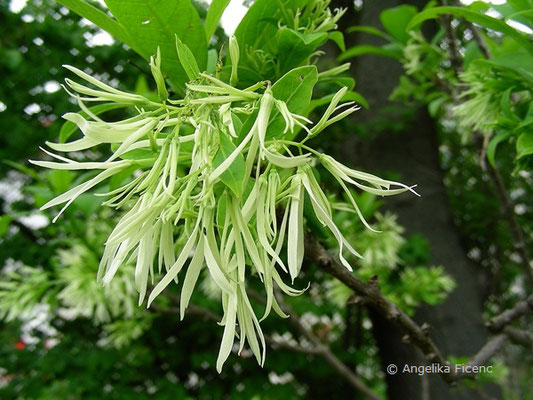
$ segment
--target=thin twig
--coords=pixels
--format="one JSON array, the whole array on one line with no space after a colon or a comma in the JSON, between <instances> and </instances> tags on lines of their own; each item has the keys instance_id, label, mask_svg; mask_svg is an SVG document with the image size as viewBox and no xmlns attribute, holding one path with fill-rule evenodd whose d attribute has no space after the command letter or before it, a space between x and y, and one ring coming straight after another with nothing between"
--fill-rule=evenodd
<instances>
[{"instance_id":1,"label":"thin twig","mask_svg":"<svg viewBox=\"0 0 533 400\"><path fill-rule=\"evenodd\" d=\"M435 344L429 337L429 324L424 324L420 326L395 305L383 296L375 279L365 283L350 272L329 254L326 250L312 234L307 234L305 241L305 253L307 258L327 273L338 279L360 296L368 307L372 308L385 318L393 322L405 332L406 341L415 345L419 348L429 361L444 366L450 366L440 374L444 380L450 384L454 384L459 380L466 378L473 379L475 374L468 373L456 373ZM481 348L476 355L472 357L468 365L473 366L483 365L500 350L508 339L516 343L529 347L533 346L533 335L507 325L533 310L533 295L526 300L520 302L512 308L491 319L487 324L492 333L496 333Z\"/></svg>"},{"instance_id":2,"label":"thin twig","mask_svg":"<svg viewBox=\"0 0 533 400\"><path fill-rule=\"evenodd\" d=\"M508 193L502 178L498 170L488 163L486 165L486 169L493 183L497 195L500 201L513 241L514 248L520 254L522 269L526 279L531 287L533 287L533 271L532 271L530 258L524 235L516 216L514 203Z\"/></svg>"},{"instance_id":3,"label":"thin twig","mask_svg":"<svg viewBox=\"0 0 533 400\"><path fill-rule=\"evenodd\" d=\"M304 354L308 354L320 356L334 368L339 375L358 391L366 395L368 399L375 400L383 400L376 394L343 363L332 353L330 349L317 338L311 330L304 326L295 312L278 297L278 302L283 311L289 315L289 322L304 336L311 342L312 347L306 347L285 342L275 339L271 335L265 334L265 340L276 349L284 349ZM189 304L186 310L186 315L193 315L208 320L219 322L222 318L210 310L193 304ZM153 302L150 307L155 311L167 314L179 315L179 297L165 291L164 296L171 300L174 306L168 307L162 307ZM264 299L257 293L252 290L247 290L249 296L264 304Z\"/></svg>"},{"instance_id":4,"label":"thin twig","mask_svg":"<svg viewBox=\"0 0 533 400\"><path fill-rule=\"evenodd\" d=\"M313 235L307 234L305 240L305 253L307 258L329 274L335 277L349 287L357 294L363 297L367 305L375 310L388 320L392 321L406 333L409 341L417 346L430 361L445 366L450 365L435 344L428 335L428 328L426 324L423 329L405 313L394 304L387 299L381 292L377 282L373 281L366 283L361 280L351 273L334 259L318 241ZM450 384L456 380L452 371L443 373L443 378Z\"/></svg>"},{"instance_id":5,"label":"thin twig","mask_svg":"<svg viewBox=\"0 0 533 400\"><path fill-rule=\"evenodd\" d=\"M525 347L533 350L533 333L510 326L506 326L503 331L507 336L511 342Z\"/></svg>"},{"instance_id":6,"label":"thin twig","mask_svg":"<svg viewBox=\"0 0 533 400\"><path fill-rule=\"evenodd\" d=\"M293 327L313 344L318 354L336 370L339 375L343 377L346 381L358 391L366 395L368 399L377 400L381 399L378 395L373 392L367 385L354 374L352 370L345 365L330 349L327 345L326 345L313 333L311 329L304 325L292 308L283 301L282 297L277 294L276 297L281 309L289 316L289 321Z\"/></svg>"},{"instance_id":7,"label":"thin twig","mask_svg":"<svg viewBox=\"0 0 533 400\"><path fill-rule=\"evenodd\" d=\"M512 308L505 311L489 320L486 325L489 330L494 333L498 333L502 331L504 327L510 324L517 319L524 315L529 313L533 313L533 295L530 295L527 299L519 302Z\"/></svg>"},{"instance_id":8,"label":"thin twig","mask_svg":"<svg viewBox=\"0 0 533 400\"><path fill-rule=\"evenodd\" d=\"M480 366L486 364L502 347L505 343L507 339L507 335L503 333L496 335L492 336L478 352L471 359L468 364L470 366Z\"/></svg>"}]
</instances>

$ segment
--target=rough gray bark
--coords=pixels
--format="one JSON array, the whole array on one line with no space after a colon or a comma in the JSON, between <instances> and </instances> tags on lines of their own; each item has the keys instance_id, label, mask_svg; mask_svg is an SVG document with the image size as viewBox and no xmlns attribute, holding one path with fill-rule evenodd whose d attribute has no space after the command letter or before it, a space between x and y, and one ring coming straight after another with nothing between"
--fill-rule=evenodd
<instances>
[{"instance_id":1,"label":"rough gray bark","mask_svg":"<svg viewBox=\"0 0 533 400\"><path fill-rule=\"evenodd\" d=\"M431 262L436 265L443 265L447 273L455 279L457 287L448 297L444 303L434 307L422 307L414 317L419 323L428 322L433 328L432 335L438 347L448 356L473 356L486 341L488 336L482 320L481 270L469 261L461 244L460 235L453 223L439 162L437 131L433 121L424 111L419 111L413 123L401 132L383 133L372 140L361 140L349 135L339 147L340 161L348 161L364 169L376 172L387 170L399 172L405 184L418 184L418 190L422 195L420 199L405 195L387 199L387 207L399 216L399 221L406 229L406 234L419 233L430 242L431 250ZM362 56L352 62L352 72L357 81L357 90L365 96L371 105L371 109L358 112L354 117L355 122L371 123L383 108L391 105L387 98L395 87L402 72L400 64L395 61L375 56ZM388 398L392 400L419 399L439 400L444 399L484 399L501 397L498 388L489 387L477 392L466 390L452 392L446 383L436 375L421 377L416 375L399 373L393 376L387 375ZM423 365L427 362L414 347L402 342L401 334L387 321L373 312L374 331L384 368L394 362L400 369L405 365ZM363 8L357 17L349 12L342 23L348 26L358 23L380 27L379 14L382 10L401 4L399 0L382 0L378 1L364 1ZM356 44L383 44L380 39L365 35L347 35L347 48Z\"/></svg>"}]
</instances>

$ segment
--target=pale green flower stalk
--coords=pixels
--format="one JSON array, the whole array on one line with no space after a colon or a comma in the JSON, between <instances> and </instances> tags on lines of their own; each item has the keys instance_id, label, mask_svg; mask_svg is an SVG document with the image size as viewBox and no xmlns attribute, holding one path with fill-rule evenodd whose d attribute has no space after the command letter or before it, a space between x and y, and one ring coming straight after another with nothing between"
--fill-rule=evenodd
<instances>
[{"instance_id":1,"label":"pale green flower stalk","mask_svg":"<svg viewBox=\"0 0 533 400\"><path fill-rule=\"evenodd\" d=\"M80 195L119 173L129 173L130 179L120 187L107 193L104 205L125 211L107 240L97 276L106 286L110 285L122 265L135 263L134 285L139 294L139 305L144 301L149 285L153 287L147 301L148 307L171 282L183 279L179 314L183 317L201 273L204 269L220 290L224 331L217 363L219 372L230 353L239 326L239 353L247 342L261 366L265 360L265 338L246 291L247 281L257 275L265 287L266 305L262 320L272 311L285 318L274 296L274 285L290 297L303 293L283 282L287 274L293 282L301 270L304 256L304 202L308 199L318 220L331 231L338 243L338 255L344 266L352 270L344 255L344 250L360 257L333 221L332 206L313 174L314 163L320 162L336 179L348 195L352 208L366 224L347 185L381 196L401 193L412 188L346 167L329 156L320 153L303 143L333 123L358 109L350 103L338 105L347 88L339 91L318 123L310 129L311 121L292 112L285 102L274 97L269 82L260 82L244 91L202 72L189 84L183 100L169 100L161 71L160 52L150 63L161 102L150 101L142 96L126 93L108 86L74 67L66 68L97 89L68 80L67 85L87 117L79 113L68 113L64 117L78 126L83 135L81 139L48 146L59 152L79 151L110 143L113 154L103 162L80 162L49 152L45 152L60 161L31 161L37 165L48 168L72 170L98 170L98 174L47 203L42 209L64 204L57 217ZM135 116L118 122L106 122L84 106L87 101L134 106ZM281 115L285 124L283 137L270 139L267 132L275 115ZM297 128L308 134L301 143L288 140ZM249 130L239 132L234 122L250 119ZM237 52L231 56L233 65L238 65Z\"/></svg>"},{"instance_id":2,"label":"pale green flower stalk","mask_svg":"<svg viewBox=\"0 0 533 400\"><path fill-rule=\"evenodd\" d=\"M232 35L229 40L229 50L231 62L231 68L230 85L235 86L238 81L238 72L237 67L238 67L240 51L236 37Z\"/></svg>"}]
</instances>

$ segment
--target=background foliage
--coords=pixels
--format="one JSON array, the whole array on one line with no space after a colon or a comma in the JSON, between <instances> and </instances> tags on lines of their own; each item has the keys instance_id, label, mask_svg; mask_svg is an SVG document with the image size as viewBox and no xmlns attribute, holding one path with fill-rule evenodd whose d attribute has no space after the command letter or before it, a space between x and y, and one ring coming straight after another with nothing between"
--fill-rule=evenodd
<instances>
[{"instance_id":1,"label":"background foliage","mask_svg":"<svg viewBox=\"0 0 533 400\"><path fill-rule=\"evenodd\" d=\"M222 330L209 320L209 314L192 312L180 323L174 300L175 286L157 308L138 308L131 279L132 269L127 269L105 290L94 280L104 241L118 217L100 206L101 198L83 194L56 224L49 224L55 214L37 211L45 202L76 184L81 177L69 171L44 172L29 167L25 160L37 157L39 144L57 138L62 126L61 115L76 108L59 86L66 76L62 64L75 65L111 84L143 95L156 96L145 59L154 53L154 42L161 46L165 70L176 96L183 91L186 75L177 62L173 39L168 41L167 22L179 17L180 37L193 51L201 69L214 70L226 35L213 21L228 2L214 1L208 14L206 4L183 0L176 15L159 8L163 28L157 41L142 40L155 34L152 23L142 24L139 32L128 31L129 16L123 2L106 2L119 23L110 28L127 46L116 40L97 45L103 31L63 6L48 0L29 2L20 12L13 12L8 1L0 0L0 73L6 78L0 89L0 171L0 236L0 319L0 397L7 399L242 398L253 399L344 398L352 390L316 355L293 352L285 346L270 345L264 369L257 366L250 351L232 355L220 376L214 366ZM523 246L531 248L531 143L533 110L531 99L533 77L525 65L533 65L530 40L507 24L485 19L488 6L476 2L460 11L433 8L419 14L414 6L406 5L382 12L380 29L360 25L345 29L345 34L375 34L383 40L380 46L363 45L346 48L340 32L310 32L314 14L305 14L299 25L273 1L259 1L236 31L243 63L238 72L243 84L263 79L275 80L293 67L315 60L318 46L330 54L341 53L338 62L331 56L322 57L317 65L323 70L363 55L385 56L384 63L401 63L405 71L392 95L394 106L369 122L345 121L317 140L321 149L336 151L339 140L351 134L363 140L400 131L410 124L420 107L425 107L439 128L440 164L445 173L448 200L467 252L489 281L485 303L488 317L519 300L528 290L528 273L512 227L489 177L496 171L513 204L512 215L522 235ZM366 259L356 262L358 276L365 280L378 277L384 295L412 315L421 304L435 305L459 284L431 259L431 245L421 234L407 234L385 202L366 193L356 196L363 213L383 234L369 232L347 212L338 212L335 221ZM385 395L386 385L369 313L348 288L309 263L296 283L301 288L312 282L306 293L289 301L296 315L378 394ZM487 379L502 384L507 399L529 398L532 356L513 347L498 358L502 371ZM321 76L309 111L323 108L328 94L344 85L351 89L344 98L368 105L363 95L353 91L356 81L346 72L336 77ZM264 323L264 331L283 343L306 345L288 321L270 317ZM427 18L446 17L452 12L457 54L450 52L446 29L439 28L431 35L422 35L419 26ZM503 16L532 27L530 1L511 1L493 8ZM216 315L221 314L210 279L204 279L201 290L190 302ZM334 196L339 196L330 177L320 176L320 183ZM335 248L334 239L308 221L324 243ZM139 22L152 21L153 15L138 15ZM402 179L392 171L380 171L392 179ZM229 68L221 69L221 76L229 77ZM61 1L71 8L77 1ZM104 148L94 159L106 156ZM207 18L206 29L198 22Z\"/></svg>"}]
</instances>

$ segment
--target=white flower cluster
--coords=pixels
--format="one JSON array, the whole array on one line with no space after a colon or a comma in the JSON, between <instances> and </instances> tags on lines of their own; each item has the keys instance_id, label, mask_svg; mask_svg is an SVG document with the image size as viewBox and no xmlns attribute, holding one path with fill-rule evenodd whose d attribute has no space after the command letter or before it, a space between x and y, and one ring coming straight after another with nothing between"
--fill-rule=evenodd
<instances>
[{"instance_id":1,"label":"white flower cluster","mask_svg":"<svg viewBox=\"0 0 533 400\"><path fill-rule=\"evenodd\" d=\"M57 152L81 151L102 144L110 144L113 154L103 162L78 162L50 152L46 152L61 162L31 161L42 167L71 170L100 170L97 175L47 203L43 209L66 203L61 212L81 194L119 173L131 176L123 186L108 193L111 198L103 204L126 210L107 240L98 275L105 285L109 285L119 268L126 263L135 263L134 282L142 303L150 282L156 282L148 298L148 306L172 282L184 274L180 308L182 319L201 272L205 267L221 292L224 315L221 324L225 326L217 366L219 372L232 349L238 324L241 351L247 340L259 363L265 361L265 340L257 317L247 296L246 285L247 275L257 275L265 286L266 308L262 319L266 318L272 310L284 317L274 295L275 285L288 295L293 296L302 293L284 283L282 276L285 272L294 280L300 272L304 256L304 201L307 195L317 219L327 227L337 239L340 259L347 268L352 269L342 253L345 248L354 255L359 256L333 222L332 207L313 173L314 164L319 161L337 180L346 192L355 211L363 218L347 184L377 195L392 195L411 189L401 184L348 168L327 155L321 154L303 143L333 123L357 109L351 103L338 105L346 89L341 89L317 124L310 128L311 120L291 112L285 101L275 98L268 82L260 82L244 90L238 89L204 72L188 84L185 99L169 100L160 69L160 54L150 62L161 102L153 102L142 96L126 93L108 86L74 67L66 67L96 88L66 80L72 96L78 101L83 113L69 113L64 117L77 125L83 134L81 139L61 144L48 143ZM106 122L85 107L85 102L118 103L125 106L134 106L135 116L118 122ZM270 138L268 131L276 115L281 116L285 125L283 135L277 139ZM301 128L308 135L301 143L288 140L285 134ZM231 74L233 82L238 79L236 72ZM297 149L300 154L295 156L291 150Z\"/></svg>"}]
</instances>

